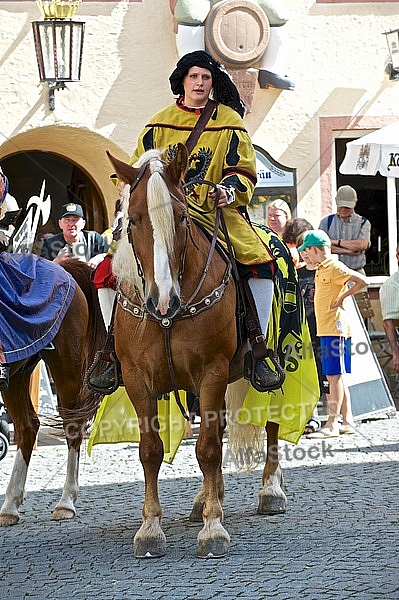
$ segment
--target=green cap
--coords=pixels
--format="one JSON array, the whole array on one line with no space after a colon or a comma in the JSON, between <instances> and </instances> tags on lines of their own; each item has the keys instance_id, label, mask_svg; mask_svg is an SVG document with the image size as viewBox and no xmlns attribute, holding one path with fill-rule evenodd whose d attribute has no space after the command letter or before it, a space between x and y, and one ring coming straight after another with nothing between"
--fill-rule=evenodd
<instances>
[{"instance_id":1,"label":"green cap","mask_svg":"<svg viewBox=\"0 0 399 600\"><path fill-rule=\"evenodd\" d=\"M301 252L305 250L310 247L318 247L331 246L331 241L329 237L325 231L321 230L312 230L307 232L305 236L302 244L297 248L298 252Z\"/></svg>"}]
</instances>

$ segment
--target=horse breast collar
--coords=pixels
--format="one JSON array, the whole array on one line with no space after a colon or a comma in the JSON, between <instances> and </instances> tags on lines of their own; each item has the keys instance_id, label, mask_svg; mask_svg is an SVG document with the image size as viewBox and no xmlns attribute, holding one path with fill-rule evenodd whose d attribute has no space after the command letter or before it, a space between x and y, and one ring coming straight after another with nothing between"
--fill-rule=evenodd
<instances>
[{"instance_id":1,"label":"horse breast collar","mask_svg":"<svg viewBox=\"0 0 399 600\"><path fill-rule=\"evenodd\" d=\"M182 306L176 315L172 318L165 318L159 319L149 313L143 305L136 303L119 288L117 294L117 301L121 308L139 319L146 319L158 322L161 327L166 328L170 328L174 321L191 317L191 318L210 308L220 301L229 282L231 275L231 264L228 263L224 276L220 285L196 303L188 303Z\"/></svg>"}]
</instances>

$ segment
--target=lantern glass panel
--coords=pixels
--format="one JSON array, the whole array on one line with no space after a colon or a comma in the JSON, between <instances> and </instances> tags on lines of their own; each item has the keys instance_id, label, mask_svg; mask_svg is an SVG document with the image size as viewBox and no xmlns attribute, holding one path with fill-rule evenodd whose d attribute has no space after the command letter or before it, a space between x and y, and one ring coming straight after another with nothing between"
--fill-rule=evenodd
<instances>
[{"instance_id":1,"label":"lantern glass panel","mask_svg":"<svg viewBox=\"0 0 399 600\"><path fill-rule=\"evenodd\" d=\"M54 20L36 22L32 22L39 69L41 81L80 81L81 61L83 46L84 27L85 23L74 21Z\"/></svg>"}]
</instances>

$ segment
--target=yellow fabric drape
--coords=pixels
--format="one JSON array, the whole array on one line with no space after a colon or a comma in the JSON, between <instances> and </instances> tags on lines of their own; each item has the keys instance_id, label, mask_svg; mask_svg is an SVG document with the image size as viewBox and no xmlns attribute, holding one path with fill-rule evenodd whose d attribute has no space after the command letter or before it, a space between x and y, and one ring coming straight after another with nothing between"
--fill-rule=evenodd
<instances>
[{"instance_id":1,"label":"yellow fabric drape","mask_svg":"<svg viewBox=\"0 0 399 600\"><path fill-rule=\"evenodd\" d=\"M140 442L140 436L137 415L124 387L119 387L114 393L104 397L96 415L89 439L87 451L90 457L92 448L95 444L110 444L128 442ZM159 432L164 446L164 462L168 463L172 462L183 438L185 431L186 422L175 400L174 392L171 392L169 400L162 399L158 401L158 417L160 428ZM179 392L183 406L187 405L185 392Z\"/></svg>"},{"instance_id":2,"label":"yellow fabric drape","mask_svg":"<svg viewBox=\"0 0 399 600\"><path fill-rule=\"evenodd\" d=\"M249 385L242 408L238 415L238 422L264 427L268 421L279 423L279 439L297 444L320 396L319 382L308 325L299 289L296 271L288 248L278 236L265 226L255 225L257 232L270 249L277 263L278 268L274 278L275 289L272 312L268 327L267 347L274 348L281 363L285 365L286 378L282 388L272 393L259 393Z\"/></svg>"}]
</instances>

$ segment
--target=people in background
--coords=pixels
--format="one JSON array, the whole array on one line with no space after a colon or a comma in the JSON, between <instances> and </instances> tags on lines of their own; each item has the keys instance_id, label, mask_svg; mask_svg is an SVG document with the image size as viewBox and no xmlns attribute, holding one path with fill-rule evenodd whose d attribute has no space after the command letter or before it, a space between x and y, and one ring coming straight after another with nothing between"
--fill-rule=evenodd
<instances>
[{"instance_id":1,"label":"people in background","mask_svg":"<svg viewBox=\"0 0 399 600\"><path fill-rule=\"evenodd\" d=\"M105 258L108 248L108 243L100 234L94 231L85 231L84 227L86 223L82 205L71 202L62 206L58 222L61 232L44 240L42 245L40 255L45 258L59 263L67 259L74 258L87 262L93 269Z\"/></svg>"},{"instance_id":2,"label":"people in background","mask_svg":"<svg viewBox=\"0 0 399 600\"><path fill-rule=\"evenodd\" d=\"M343 305L345 298L356 293L367 285L367 278L363 275L350 269L342 263L333 259L331 251L331 242L327 234L322 230L314 230L306 233L302 244L298 247L298 251L305 256L308 264L316 267L315 280L315 292L314 301L317 331L317 335L320 339L322 373L326 376L329 383L328 408L328 418L326 424L318 431L308 434L307 438L326 438L337 437L341 434L355 433L349 390L344 375L351 372L351 335L350 328ZM340 425L340 415L344 421Z\"/></svg>"},{"instance_id":3,"label":"people in background","mask_svg":"<svg viewBox=\"0 0 399 600\"><path fill-rule=\"evenodd\" d=\"M8 192L9 186L8 180L0 166L0 177L3 183L2 184L3 194L5 193L4 199L0 207L0 247L7 248L10 240L15 230L14 219L9 220L9 216L11 215L16 217L19 210L19 207L16 199Z\"/></svg>"},{"instance_id":4,"label":"people in background","mask_svg":"<svg viewBox=\"0 0 399 600\"><path fill-rule=\"evenodd\" d=\"M337 213L329 215L323 218L320 223L319 228L327 233L331 241L331 252L338 255L339 260L353 270L365 274L364 267L366 263L366 251L370 246L371 225L369 221L355 212L357 197L356 191L350 185L344 185L337 190L336 199Z\"/></svg>"},{"instance_id":5,"label":"people in background","mask_svg":"<svg viewBox=\"0 0 399 600\"><path fill-rule=\"evenodd\" d=\"M267 212L266 216L267 222L267 226L271 229L281 237L282 237L285 227L288 221L292 218L290 209L287 203L283 199L279 198L274 200L267 204Z\"/></svg>"},{"instance_id":6,"label":"people in background","mask_svg":"<svg viewBox=\"0 0 399 600\"><path fill-rule=\"evenodd\" d=\"M310 222L303 218L296 217L287 221L284 229L282 234L282 238L288 247L293 258L294 264L297 269L305 264L301 259L297 250L297 240L299 235L306 231L314 229Z\"/></svg>"},{"instance_id":7,"label":"people in background","mask_svg":"<svg viewBox=\"0 0 399 600\"><path fill-rule=\"evenodd\" d=\"M303 302L309 329L318 375L320 391L320 399L323 394L329 394L329 386L327 378L322 373L320 345L320 340L317 336L316 319L314 307L315 281L316 266L308 261L306 252L300 255L300 265L297 269L298 282ZM321 422L319 418L317 405L303 432L305 435L317 431L321 426ZM302 244L308 229L299 234L297 240L297 248Z\"/></svg>"},{"instance_id":8,"label":"people in background","mask_svg":"<svg viewBox=\"0 0 399 600\"><path fill-rule=\"evenodd\" d=\"M399 270L386 280L380 289L379 294L384 329L386 333L392 354L392 363L395 373L399 373L399 340L398 336L399 316ZM399 263L399 243L396 249L396 256Z\"/></svg>"}]
</instances>

